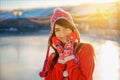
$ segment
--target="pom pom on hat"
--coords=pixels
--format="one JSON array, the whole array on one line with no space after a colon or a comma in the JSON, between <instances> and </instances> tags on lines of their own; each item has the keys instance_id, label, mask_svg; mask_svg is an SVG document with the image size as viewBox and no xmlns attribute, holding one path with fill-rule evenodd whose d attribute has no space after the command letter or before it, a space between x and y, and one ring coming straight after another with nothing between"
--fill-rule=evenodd
<instances>
[{"instance_id":1,"label":"pom pom on hat","mask_svg":"<svg viewBox=\"0 0 120 80\"><path fill-rule=\"evenodd\" d=\"M41 71L39 74L40 77L45 77L46 75L45 71Z\"/></svg>"}]
</instances>

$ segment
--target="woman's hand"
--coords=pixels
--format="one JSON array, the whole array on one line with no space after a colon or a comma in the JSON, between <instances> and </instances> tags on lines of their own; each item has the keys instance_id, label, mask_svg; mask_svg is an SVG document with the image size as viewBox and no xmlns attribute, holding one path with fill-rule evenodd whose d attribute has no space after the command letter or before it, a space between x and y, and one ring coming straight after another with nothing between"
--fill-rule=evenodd
<instances>
[{"instance_id":1,"label":"woman's hand","mask_svg":"<svg viewBox=\"0 0 120 80\"><path fill-rule=\"evenodd\" d=\"M59 54L58 62L64 64L64 53L63 55L64 51L62 44L58 39L57 37L53 36L52 38L52 42L56 49Z\"/></svg>"},{"instance_id":2,"label":"woman's hand","mask_svg":"<svg viewBox=\"0 0 120 80\"><path fill-rule=\"evenodd\" d=\"M74 46L73 45L75 41L77 38L77 36L75 32L72 32L69 36L66 43L65 44L64 49L62 45L62 44L57 37L53 36L52 38L52 42L56 49L59 54L58 62L61 63L65 64L66 62L75 58L74 54L73 56Z\"/></svg>"},{"instance_id":3,"label":"woman's hand","mask_svg":"<svg viewBox=\"0 0 120 80\"><path fill-rule=\"evenodd\" d=\"M75 41L77 38L77 36L75 32L72 32L68 38L67 42L65 43L64 50L64 58L65 62L66 62L75 58L75 56L73 54L74 50L74 46L73 46Z\"/></svg>"}]
</instances>

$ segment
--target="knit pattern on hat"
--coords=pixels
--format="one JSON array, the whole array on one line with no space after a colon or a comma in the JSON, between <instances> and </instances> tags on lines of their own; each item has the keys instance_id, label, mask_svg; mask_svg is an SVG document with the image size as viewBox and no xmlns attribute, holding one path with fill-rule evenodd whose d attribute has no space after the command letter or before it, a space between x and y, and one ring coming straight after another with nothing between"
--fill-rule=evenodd
<instances>
[{"instance_id":1,"label":"knit pattern on hat","mask_svg":"<svg viewBox=\"0 0 120 80\"><path fill-rule=\"evenodd\" d=\"M67 12L60 8L57 8L55 9L50 21L52 27L53 25L54 27L54 24L57 20L62 18L65 19L70 22L73 22L71 15Z\"/></svg>"}]
</instances>

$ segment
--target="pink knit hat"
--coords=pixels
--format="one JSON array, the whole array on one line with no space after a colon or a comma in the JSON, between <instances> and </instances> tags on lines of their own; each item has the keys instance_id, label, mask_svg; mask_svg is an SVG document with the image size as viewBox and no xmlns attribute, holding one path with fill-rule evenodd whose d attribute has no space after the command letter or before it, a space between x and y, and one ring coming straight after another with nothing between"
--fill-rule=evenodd
<instances>
[{"instance_id":1,"label":"pink knit hat","mask_svg":"<svg viewBox=\"0 0 120 80\"><path fill-rule=\"evenodd\" d=\"M74 23L71 15L66 11L60 8L55 8L52 16L50 20L51 25L50 36L51 37L53 33L53 28L56 21L60 19L64 19L71 23L71 25L74 25Z\"/></svg>"},{"instance_id":2,"label":"pink knit hat","mask_svg":"<svg viewBox=\"0 0 120 80\"><path fill-rule=\"evenodd\" d=\"M71 25L74 25L73 19L72 19L71 15L67 12L60 8L55 8L52 16L51 17L50 21L51 25L50 36L48 40L48 46L46 58L44 64L42 72L39 73L40 77L44 77L46 75L45 71L45 67L47 64L49 53L50 46L50 42L49 42L53 34L53 28L56 21L60 19L64 19L71 23Z\"/></svg>"},{"instance_id":3,"label":"pink knit hat","mask_svg":"<svg viewBox=\"0 0 120 80\"><path fill-rule=\"evenodd\" d=\"M62 19L60 18L65 19L68 21L73 23L73 20L70 14L62 9L60 8L56 8L55 10L54 8L54 12L50 20L51 26L53 27L55 22L59 19Z\"/></svg>"}]
</instances>

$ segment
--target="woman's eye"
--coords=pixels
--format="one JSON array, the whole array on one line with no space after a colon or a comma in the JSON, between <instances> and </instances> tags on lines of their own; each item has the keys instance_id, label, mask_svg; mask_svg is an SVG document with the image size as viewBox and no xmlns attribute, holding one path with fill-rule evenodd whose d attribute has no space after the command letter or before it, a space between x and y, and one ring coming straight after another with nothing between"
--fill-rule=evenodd
<instances>
[{"instance_id":1,"label":"woman's eye","mask_svg":"<svg viewBox=\"0 0 120 80\"><path fill-rule=\"evenodd\" d=\"M60 30L61 29L57 28L56 27L55 32L60 31Z\"/></svg>"},{"instance_id":2,"label":"woman's eye","mask_svg":"<svg viewBox=\"0 0 120 80\"><path fill-rule=\"evenodd\" d=\"M54 30L57 31L62 31L60 29L56 29L58 30Z\"/></svg>"},{"instance_id":3,"label":"woman's eye","mask_svg":"<svg viewBox=\"0 0 120 80\"><path fill-rule=\"evenodd\" d=\"M64 30L67 32L68 32L71 30L69 29Z\"/></svg>"},{"instance_id":4,"label":"woman's eye","mask_svg":"<svg viewBox=\"0 0 120 80\"><path fill-rule=\"evenodd\" d=\"M55 32L56 32L60 30L55 30Z\"/></svg>"}]
</instances>

